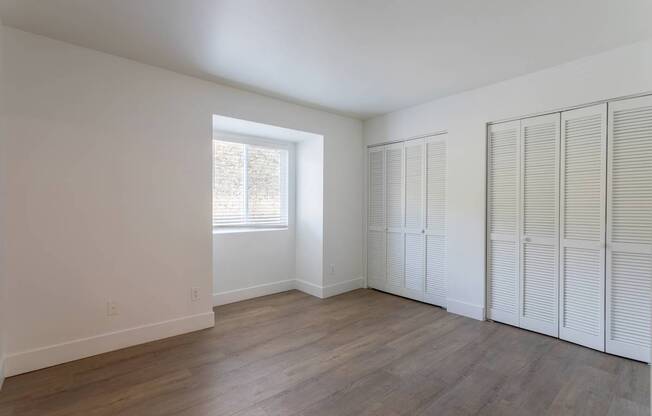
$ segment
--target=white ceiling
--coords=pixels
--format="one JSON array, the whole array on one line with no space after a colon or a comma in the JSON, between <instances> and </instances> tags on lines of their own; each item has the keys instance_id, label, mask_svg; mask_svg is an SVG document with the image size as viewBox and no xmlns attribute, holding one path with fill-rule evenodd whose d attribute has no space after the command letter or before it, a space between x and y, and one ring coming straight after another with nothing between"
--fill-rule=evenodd
<instances>
[{"instance_id":1,"label":"white ceiling","mask_svg":"<svg viewBox=\"0 0 652 416\"><path fill-rule=\"evenodd\" d=\"M191 75L354 116L365 118L481 86L652 37L652 0L46 0L0 0L0 14L6 25Z\"/></svg>"}]
</instances>

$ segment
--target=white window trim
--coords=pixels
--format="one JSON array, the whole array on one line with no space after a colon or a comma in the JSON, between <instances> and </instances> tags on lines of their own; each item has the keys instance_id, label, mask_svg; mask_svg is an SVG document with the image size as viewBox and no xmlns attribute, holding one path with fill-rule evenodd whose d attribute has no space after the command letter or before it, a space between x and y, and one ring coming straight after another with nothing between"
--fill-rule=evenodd
<instances>
[{"instance_id":1,"label":"white window trim","mask_svg":"<svg viewBox=\"0 0 652 416\"><path fill-rule=\"evenodd\" d=\"M244 225L240 224L213 226L213 234L225 234L258 231L282 231L294 228L295 200L295 146L294 142L273 139L255 136L245 135L221 131L213 129L213 140L215 140L268 147L287 150L288 152L288 164L287 168L288 182L288 195L287 208L288 220L287 225L254 224ZM214 171L213 160L212 161L212 172ZM212 173L210 177L214 179L214 174Z\"/></svg>"}]
</instances>

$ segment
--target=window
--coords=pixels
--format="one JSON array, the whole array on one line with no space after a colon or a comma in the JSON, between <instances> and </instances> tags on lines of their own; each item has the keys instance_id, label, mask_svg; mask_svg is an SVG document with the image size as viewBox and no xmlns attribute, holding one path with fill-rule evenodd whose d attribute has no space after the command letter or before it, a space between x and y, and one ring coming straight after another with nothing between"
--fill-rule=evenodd
<instances>
[{"instance_id":1,"label":"window","mask_svg":"<svg viewBox=\"0 0 652 416\"><path fill-rule=\"evenodd\" d=\"M213 182L213 227L259 227L263 228L288 227L288 149L278 145L244 143L221 140L213 140L214 175Z\"/></svg>"}]
</instances>

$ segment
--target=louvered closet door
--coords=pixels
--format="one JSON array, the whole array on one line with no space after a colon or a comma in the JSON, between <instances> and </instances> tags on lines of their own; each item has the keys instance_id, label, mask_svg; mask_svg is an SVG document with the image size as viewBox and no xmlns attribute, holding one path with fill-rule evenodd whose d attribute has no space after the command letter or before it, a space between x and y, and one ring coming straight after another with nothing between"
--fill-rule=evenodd
<instances>
[{"instance_id":1,"label":"louvered closet door","mask_svg":"<svg viewBox=\"0 0 652 416\"><path fill-rule=\"evenodd\" d=\"M404 230L404 143L398 143L385 146L386 170L386 198L387 260L387 285L385 290L402 295L405 282L404 275L404 255L405 251Z\"/></svg>"},{"instance_id":2,"label":"louvered closet door","mask_svg":"<svg viewBox=\"0 0 652 416\"><path fill-rule=\"evenodd\" d=\"M487 254L487 318L517 326L519 322L519 169L520 121L489 125L487 148Z\"/></svg>"},{"instance_id":3,"label":"louvered closet door","mask_svg":"<svg viewBox=\"0 0 652 416\"><path fill-rule=\"evenodd\" d=\"M386 253L385 210L385 149L383 146L369 149L368 154L368 181L369 185L368 196L367 255L367 270L368 284L370 287L383 288L386 283Z\"/></svg>"},{"instance_id":4,"label":"louvered closet door","mask_svg":"<svg viewBox=\"0 0 652 416\"><path fill-rule=\"evenodd\" d=\"M643 361L650 362L652 274L652 96L615 102L609 104L608 168L607 245L607 288L606 351L615 354Z\"/></svg>"},{"instance_id":5,"label":"louvered closet door","mask_svg":"<svg viewBox=\"0 0 652 416\"><path fill-rule=\"evenodd\" d=\"M425 151L423 138L406 142L404 146L405 158L405 296L417 299L423 300L425 280L425 251L424 214L425 183L424 179L425 165Z\"/></svg>"},{"instance_id":6,"label":"louvered closet door","mask_svg":"<svg viewBox=\"0 0 652 416\"><path fill-rule=\"evenodd\" d=\"M425 300L438 306L446 307L448 266L447 255L447 242L446 233L447 211L447 146L446 135L425 138L426 182L426 222L425 226L426 266Z\"/></svg>"},{"instance_id":7,"label":"louvered closet door","mask_svg":"<svg viewBox=\"0 0 652 416\"><path fill-rule=\"evenodd\" d=\"M558 336L558 269L559 223L558 213L559 175L559 158L560 114L553 114L521 120L521 197L520 306L519 325L523 328L553 336Z\"/></svg>"},{"instance_id":8,"label":"louvered closet door","mask_svg":"<svg viewBox=\"0 0 652 416\"><path fill-rule=\"evenodd\" d=\"M605 271L605 243L606 143L606 129L607 105L604 104L562 113L560 204L560 245L559 338L604 351L604 293Z\"/></svg>"}]
</instances>

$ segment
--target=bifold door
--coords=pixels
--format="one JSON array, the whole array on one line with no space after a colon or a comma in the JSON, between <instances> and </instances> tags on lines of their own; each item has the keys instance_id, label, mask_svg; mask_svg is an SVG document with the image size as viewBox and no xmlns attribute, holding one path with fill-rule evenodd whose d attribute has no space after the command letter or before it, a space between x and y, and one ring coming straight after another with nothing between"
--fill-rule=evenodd
<instances>
[{"instance_id":1,"label":"bifold door","mask_svg":"<svg viewBox=\"0 0 652 416\"><path fill-rule=\"evenodd\" d=\"M612 102L554 114L491 125L487 133L487 318L546 334L599 350L647 362L651 362L652 314L652 96Z\"/></svg>"},{"instance_id":2,"label":"bifold door","mask_svg":"<svg viewBox=\"0 0 652 416\"><path fill-rule=\"evenodd\" d=\"M488 132L487 225L488 244L487 251L487 310L488 318L553 336L558 335L558 230L559 128L560 118L559 113L516 121L491 125Z\"/></svg>"},{"instance_id":3,"label":"bifold door","mask_svg":"<svg viewBox=\"0 0 652 416\"><path fill-rule=\"evenodd\" d=\"M367 272L369 286L402 296L442 306L446 306L447 253L446 234L446 136L436 136L368 149L368 183Z\"/></svg>"},{"instance_id":4,"label":"bifold door","mask_svg":"<svg viewBox=\"0 0 652 416\"><path fill-rule=\"evenodd\" d=\"M558 336L558 251L559 241L558 228L560 115L555 114L491 125L488 130L487 225L487 314L490 319L554 336Z\"/></svg>"},{"instance_id":5,"label":"bifold door","mask_svg":"<svg viewBox=\"0 0 652 416\"><path fill-rule=\"evenodd\" d=\"M609 103L608 166L607 248L606 351L643 361L650 362L652 302L652 96Z\"/></svg>"}]
</instances>

